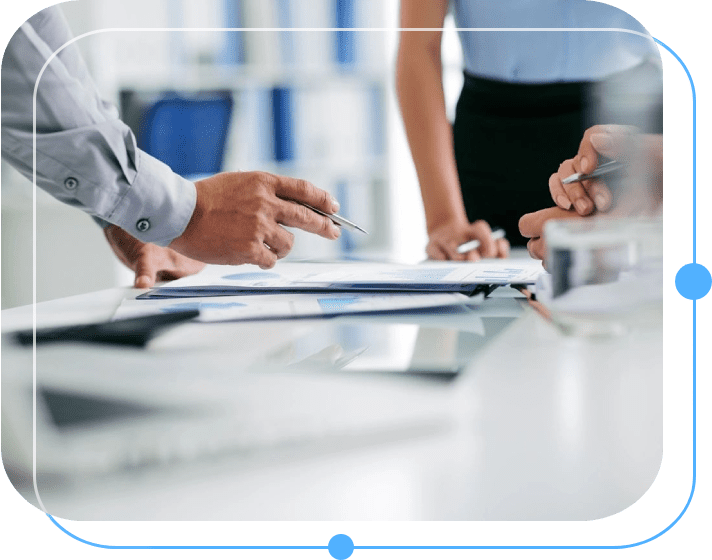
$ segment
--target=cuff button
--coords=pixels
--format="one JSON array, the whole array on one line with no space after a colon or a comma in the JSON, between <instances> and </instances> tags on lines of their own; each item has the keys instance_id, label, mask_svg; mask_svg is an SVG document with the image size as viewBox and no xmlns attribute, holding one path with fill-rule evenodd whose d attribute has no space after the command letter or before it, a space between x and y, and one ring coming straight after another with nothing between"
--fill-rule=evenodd
<instances>
[{"instance_id":1,"label":"cuff button","mask_svg":"<svg viewBox=\"0 0 712 560\"><path fill-rule=\"evenodd\" d=\"M65 179L64 184L65 188L69 190L73 190L77 188L78 184L78 180L76 178L72 177L67 177L69 178Z\"/></svg>"},{"instance_id":2,"label":"cuff button","mask_svg":"<svg viewBox=\"0 0 712 560\"><path fill-rule=\"evenodd\" d=\"M151 226L150 222L149 220L144 218L145 219L140 219L136 224L136 229L140 232L145 232L149 230Z\"/></svg>"}]
</instances>

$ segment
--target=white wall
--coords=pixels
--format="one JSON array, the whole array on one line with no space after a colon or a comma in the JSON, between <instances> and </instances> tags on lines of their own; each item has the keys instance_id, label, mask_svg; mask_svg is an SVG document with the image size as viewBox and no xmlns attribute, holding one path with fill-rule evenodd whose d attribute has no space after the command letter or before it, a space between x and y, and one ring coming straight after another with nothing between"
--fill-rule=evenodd
<instances>
[{"instance_id":1,"label":"white wall","mask_svg":"<svg viewBox=\"0 0 712 560\"><path fill-rule=\"evenodd\" d=\"M36 219L37 275L37 302L108 288L127 283L126 275L128 271L114 257L100 229L89 216L78 210L60 203L38 189ZM1 303L3 309L33 303L33 224L32 183L3 163L1 176L2 184L2 264Z\"/></svg>"}]
</instances>

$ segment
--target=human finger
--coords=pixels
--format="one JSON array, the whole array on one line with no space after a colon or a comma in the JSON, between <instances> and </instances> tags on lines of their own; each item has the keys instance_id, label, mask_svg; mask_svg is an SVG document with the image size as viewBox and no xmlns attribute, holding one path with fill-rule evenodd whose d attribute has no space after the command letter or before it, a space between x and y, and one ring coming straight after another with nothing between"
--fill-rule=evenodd
<instances>
[{"instance_id":1,"label":"human finger","mask_svg":"<svg viewBox=\"0 0 712 560\"><path fill-rule=\"evenodd\" d=\"M597 167L598 161L598 153L592 144L590 140L591 135L595 133L596 130L601 130L597 127L590 127L585 133L580 143L577 155L573 158L573 162L576 172L585 173L591 173Z\"/></svg>"},{"instance_id":2,"label":"human finger","mask_svg":"<svg viewBox=\"0 0 712 560\"><path fill-rule=\"evenodd\" d=\"M440 248L445 252L447 260L456 261L472 260L468 255L474 251L466 253L461 253L457 250L460 245L456 237L448 237L444 239L440 238L438 241Z\"/></svg>"},{"instance_id":3,"label":"human finger","mask_svg":"<svg viewBox=\"0 0 712 560\"><path fill-rule=\"evenodd\" d=\"M150 252L141 251L138 255L136 260L134 263L134 288L151 288L156 282L156 278L161 267L162 263L159 264Z\"/></svg>"},{"instance_id":4,"label":"human finger","mask_svg":"<svg viewBox=\"0 0 712 560\"><path fill-rule=\"evenodd\" d=\"M470 225L469 231L471 236L475 239L479 240L480 244L479 248L477 250L480 256L487 258L496 256L496 250L490 225L484 220L477 220Z\"/></svg>"},{"instance_id":5,"label":"human finger","mask_svg":"<svg viewBox=\"0 0 712 560\"><path fill-rule=\"evenodd\" d=\"M583 183L579 181L575 181L575 182L564 185L568 199L572 201L573 206L578 214L582 216L586 216L592 213L596 208L594 201L590 198L588 193L584 187Z\"/></svg>"},{"instance_id":6,"label":"human finger","mask_svg":"<svg viewBox=\"0 0 712 560\"><path fill-rule=\"evenodd\" d=\"M467 260L466 254L462 254L457 251L459 245L456 238L448 235L445 236L438 234L431 237L429 245L437 248L437 253L444 255L442 260L459 261Z\"/></svg>"},{"instance_id":7,"label":"human finger","mask_svg":"<svg viewBox=\"0 0 712 560\"><path fill-rule=\"evenodd\" d=\"M436 260L448 260L446 252L441 248L439 244L432 240L427 243L426 249L426 253L429 259Z\"/></svg>"},{"instance_id":8,"label":"human finger","mask_svg":"<svg viewBox=\"0 0 712 560\"><path fill-rule=\"evenodd\" d=\"M526 214L521 217L519 221L519 228L521 236L528 238L533 238L541 236L543 231L543 223L545 222L548 209L538 211Z\"/></svg>"},{"instance_id":9,"label":"human finger","mask_svg":"<svg viewBox=\"0 0 712 560\"><path fill-rule=\"evenodd\" d=\"M551 175L549 181L549 188L552 199L560 208L567 210L571 208L572 203L567 194L561 181L561 180L567 176L565 171L562 172L563 163L557 172Z\"/></svg>"},{"instance_id":10,"label":"human finger","mask_svg":"<svg viewBox=\"0 0 712 560\"><path fill-rule=\"evenodd\" d=\"M275 185L275 194L282 199L294 201L307 204L316 208L326 213L331 214L338 212L340 205L328 192L315 186L306 180L280 176L274 176L278 179Z\"/></svg>"},{"instance_id":11,"label":"human finger","mask_svg":"<svg viewBox=\"0 0 712 560\"><path fill-rule=\"evenodd\" d=\"M463 258L461 260L476 262L482 259L482 256L479 250L480 249L474 249L462 255Z\"/></svg>"},{"instance_id":12,"label":"human finger","mask_svg":"<svg viewBox=\"0 0 712 560\"><path fill-rule=\"evenodd\" d=\"M521 235L528 238L541 237L543 233L543 228L546 221L554 219L570 219L578 216L574 210L566 210L556 207L552 207L524 215L519 221L519 227Z\"/></svg>"},{"instance_id":13,"label":"human finger","mask_svg":"<svg viewBox=\"0 0 712 560\"><path fill-rule=\"evenodd\" d=\"M527 244L527 248L530 255L534 258L540 260L544 260L545 256L546 250L545 242L543 237L536 237L529 240Z\"/></svg>"},{"instance_id":14,"label":"human finger","mask_svg":"<svg viewBox=\"0 0 712 560\"><path fill-rule=\"evenodd\" d=\"M594 202L596 210L603 212L609 209L612 203L612 194L604 181L599 179L594 181L585 181L585 187L589 196Z\"/></svg>"},{"instance_id":15,"label":"human finger","mask_svg":"<svg viewBox=\"0 0 712 560\"><path fill-rule=\"evenodd\" d=\"M270 250L264 243L255 241L251 245L246 260L247 263L254 264L263 269L270 269L277 263L277 255Z\"/></svg>"},{"instance_id":16,"label":"human finger","mask_svg":"<svg viewBox=\"0 0 712 560\"><path fill-rule=\"evenodd\" d=\"M269 247L272 252L279 258L285 257L292 249L294 241L294 235L280 226L276 226L274 230L265 235L264 241Z\"/></svg>"},{"instance_id":17,"label":"human finger","mask_svg":"<svg viewBox=\"0 0 712 560\"><path fill-rule=\"evenodd\" d=\"M496 257L501 258L508 258L510 251L510 245L509 241L505 238L495 240L496 252Z\"/></svg>"},{"instance_id":18,"label":"human finger","mask_svg":"<svg viewBox=\"0 0 712 560\"><path fill-rule=\"evenodd\" d=\"M551 177L549 182L550 192L554 200L561 209L568 210L573 206L580 215L587 215L594 211L596 207L584 186L585 182L577 181L566 184L562 183L564 179L576 173L583 172L576 168L574 160L567 160L560 165L558 172Z\"/></svg>"},{"instance_id":19,"label":"human finger","mask_svg":"<svg viewBox=\"0 0 712 560\"><path fill-rule=\"evenodd\" d=\"M472 249L464 253L460 252L458 249L460 244L451 241L448 243L444 243L442 246L447 255L448 260L455 261L477 261L481 259L481 255L478 249Z\"/></svg>"},{"instance_id":20,"label":"human finger","mask_svg":"<svg viewBox=\"0 0 712 560\"><path fill-rule=\"evenodd\" d=\"M606 157L624 161L628 160L633 154L633 150L635 139L639 137L639 130L632 126L618 125L599 125L590 129L588 136L588 140L593 149L598 153Z\"/></svg>"},{"instance_id":21,"label":"human finger","mask_svg":"<svg viewBox=\"0 0 712 560\"><path fill-rule=\"evenodd\" d=\"M620 146L611 144L606 147L603 143L614 138L622 139L630 134L634 128L626 126L616 125L594 125L585 131L579 146L577 154L574 158L574 166L578 172L586 173L590 173L597 167L599 154L607 157L618 158L621 154Z\"/></svg>"},{"instance_id":22,"label":"human finger","mask_svg":"<svg viewBox=\"0 0 712 560\"><path fill-rule=\"evenodd\" d=\"M296 202L288 200L282 200L278 207L278 211L276 216L277 222L289 227L295 227L311 233L316 234L328 239L337 239L341 234L341 230L332 220L327 217L323 216Z\"/></svg>"}]
</instances>

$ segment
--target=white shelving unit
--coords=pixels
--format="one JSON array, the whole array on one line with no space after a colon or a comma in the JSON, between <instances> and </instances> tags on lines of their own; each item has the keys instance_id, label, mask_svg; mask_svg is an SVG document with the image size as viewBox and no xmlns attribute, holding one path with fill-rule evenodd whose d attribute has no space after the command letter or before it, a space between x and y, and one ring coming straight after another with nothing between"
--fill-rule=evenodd
<instances>
[{"instance_id":1,"label":"white shelving unit","mask_svg":"<svg viewBox=\"0 0 712 560\"><path fill-rule=\"evenodd\" d=\"M355 64L340 65L334 60L333 31L291 31L293 38L307 39L284 61L278 34L242 30L241 34L262 33L255 60L250 60L246 50L239 64L224 61L226 33L209 30L226 27L227 6L250 5L261 27L283 26L283 22L267 19L281 3L292 7L298 28L334 27L333 10L336 0L102 0L79 0L60 4L77 39L101 95L119 105L120 90L128 89L145 92L228 90L235 96L234 114L224 169L255 169L304 178L346 200L344 213L371 232L367 238L352 234L350 246L299 233L291 258L331 258L351 252L365 256L386 257L413 262L423 259L426 239L421 199L394 93L394 68L397 37L399 0L353 0L355 27L387 29L361 32L355 42ZM318 104L312 135L311 155L280 163L264 155L269 149L256 150L255 143L259 136L248 101L257 94L279 86L302 92L333 91L335 99L353 97L354 91L369 89L380 101L382 113L377 130L367 126L367 142L376 140L381 148L377 155L361 148L352 150L349 157L332 157L329 152L334 138L341 140L341 152L349 154L349 138L355 127L335 126L334 121L356 119L354 111L342 110L332 117ZM115 260L99 229L89 220L48 197L39 196L45 223L53 222L51 237L44 229L38 237L38 254L53 255L52 262L37 262L42 274L38 275L38 300L131 283L132 275ZM22 234L3 255L3 307L31 303L27 270L31 270L31 238ZM5 223L27 224L31 216L31 189L24 179L10 172L3 174L3 214ZM445 90L449 114L453 112L461 81L461 54L451 18L447 20L443 46ZM55 277L51 271L68 258L74 263L71 278ZM314 131L332 131L334 136L314 140ZM296 56L312 52L300 67ZM243 127L245 116L253 117L252 123ZM303 146L304 138L295 138L295 146ZM77 240L88 241L78 249Z\"/></svg>"},{"instance_id":2,"label":"white shelving unit","mask_svg":"<svg viewBox=\"0 0 712 560\"><path fill-rule=\"evenodd\" d=\"M353 32L342 37L341 61L337 52L338 32L328 29L341 26L384 28L386 5L375 0L141 0L126 0L118 4L102 0L86 2L82 13L74 6L76 26L96 29L141 28L133 31L107 31L80 40L100 91L118 104L121 90L151 93L173 91L187 94L219 90L232 92L234 103L223 168L229 170L259 170L306 179L332 193L341 202L343 213L370 232L369 236L345 233L337 244L297 231L291 258L330 258L353 254L385 254L393 245L390 216L388 109L392 68L384 31ZM275 154L270 93L276 87L291 92L291 144L294 148L293 156L279 159ZM178 31L145 31L149 28L182 28ZM260 31L260 29L288 28L292 31Z\"/></svg>"}]
</instances>

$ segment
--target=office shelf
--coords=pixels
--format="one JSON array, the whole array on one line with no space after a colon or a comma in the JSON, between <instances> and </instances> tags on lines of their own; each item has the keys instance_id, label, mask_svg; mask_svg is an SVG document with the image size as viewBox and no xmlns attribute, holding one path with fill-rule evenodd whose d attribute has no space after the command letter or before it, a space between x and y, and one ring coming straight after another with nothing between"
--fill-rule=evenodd
<instances>
[{"instance_id":1,"label":"office shelf","mask_svg":"<svg viewBox=\"0 0 712 560\"><path fill-rule=\"evenodd\" d=\"M209 91L231 91L234 103L223 166L223 170L259 170L307 179L338 198L347 217L371 230L371 236L355 237L335 244L298 233L293 254L299 257L332 257L363 250L384 251L392 244L389 228L389 162L386 115L392 69L386 50L385 32L302 31L298 28L385 28L385 8L376 0L151 0L147 11L142 0L125 0L120 9L108 2L86 3L87 14L95 28L137 27L139 18L131 12L144 12L140 27L184 29L180 31L106 32L90 37L84 47L101 91L119 104L120 92L133 91L140 95L160 97L162 91L188 95ZM294 31L259 31L255 29L291 27Z\"/></svg>"}]
</instances>

